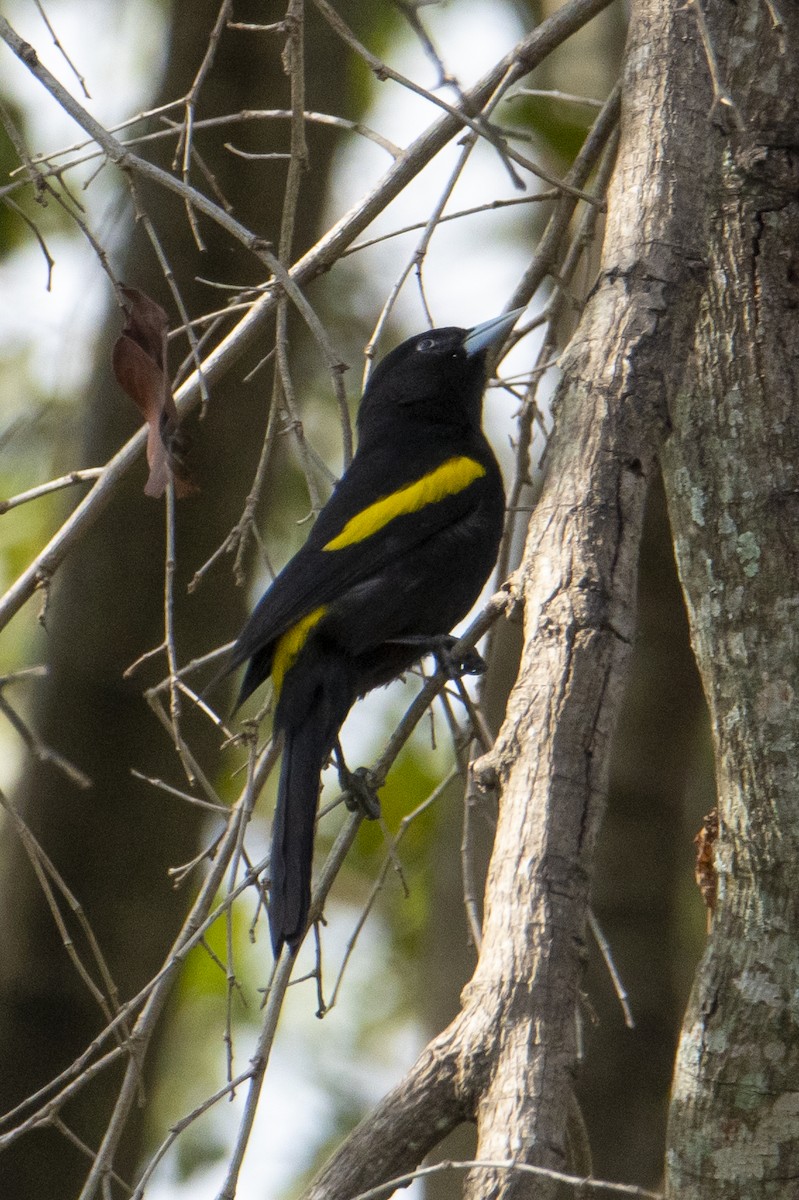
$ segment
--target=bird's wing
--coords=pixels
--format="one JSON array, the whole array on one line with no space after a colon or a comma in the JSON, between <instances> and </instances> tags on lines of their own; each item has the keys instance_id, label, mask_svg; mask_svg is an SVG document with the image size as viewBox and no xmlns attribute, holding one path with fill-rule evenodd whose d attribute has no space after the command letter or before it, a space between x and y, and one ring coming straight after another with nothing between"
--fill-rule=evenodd
<instances>
[{"instance_id":1,"label":"bird's wing","mask_svg":"<svg viewBox=\"0 0 799 1200\"><path fill-rule=\"evenodd\" d=\"M496 469L492 459L465 455L448 457L410 479L392 480L390 468L376 476L373 462L360 469L357 457L317 519L307 542L280 573L255 608L233 650L230 666L234 667L263 650L303 618L378 574L384 566L413 553L414 548L442 529L456 524L476 508L482 489L470 486Z\"/></svg>"}]
</instances>

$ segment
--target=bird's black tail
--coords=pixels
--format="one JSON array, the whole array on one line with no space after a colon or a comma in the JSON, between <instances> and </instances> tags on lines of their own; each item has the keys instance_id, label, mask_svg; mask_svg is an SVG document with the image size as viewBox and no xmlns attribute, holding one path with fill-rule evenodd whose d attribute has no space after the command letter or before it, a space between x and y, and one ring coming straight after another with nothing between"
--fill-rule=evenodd
<instances>
[{"instance_id":1,"label":"bird's black tail","mask_svg":"<svg viewBox=\"0 0 799 1200\"><path fill-rule=\"evenodd\" d=\"M293 949L304 934L309 912L314 835L321 772L354 697L345 685L346 670L339 663L317 663L315 687L309 689L312 698L299 715L296 696L282 696L274 722L285 731L276 809L273 820L270 867L270 893L269 920L272 945L276 958L285 942ZM293 691L292 680L286 679L286 693Z\"/></svg>"},{"instance_id":2,"label":"bird's black tail","mask_svg":"<svg viewBox=\"0 0 799 1200\"><path fill-rule=\"evenodd\" d=\"M271 854L269 923L274 954L277 958L284 941L293 947L304 932L308 917L315 822L322 767L329 750L326 740L320 741L318 723L307 719L299 728L286 730L277 802L273 821Z\"/></svg>"}]
</instances>

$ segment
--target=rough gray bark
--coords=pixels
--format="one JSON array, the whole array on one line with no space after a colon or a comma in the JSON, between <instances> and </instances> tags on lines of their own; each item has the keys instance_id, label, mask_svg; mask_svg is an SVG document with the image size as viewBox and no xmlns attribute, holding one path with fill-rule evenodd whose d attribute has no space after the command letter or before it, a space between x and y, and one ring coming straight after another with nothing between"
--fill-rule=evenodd
<instances>
[{"instance_id":1,"label":"rough gray bark","mask_svg":"<svg viewBox=\"0 0 799 1200\"><path fill-rule=\"evenodd\" d=\"M668 1193L683 1200L761 1200L799 1195L799 974L797 862L799 858L799 788L797 784L799 629L799 458L797 316L799 303L799 12L795 4L716 3L706 14L720 80L732 103L716 113L727 120L727 132L719 134L711 184L713 216L707 250L708 274L692 345L690 371L673 407L674 428L664 458L678 561L689 606L692 636L713 719L721 830L716 847L718 901L708 946L696 979L677 1060L671 1109Z\"/></svg>"},{"instance_id":2,"label":"rough gray bark","mask_svg":"<svg viewBox=\"0 0 799 1200\"><path fill-rule=\"evenodd\" d=\"M546 483L532 522L516 589L525 606L525 651L494 752L475 767L484 786L499 785L500 814L487 888L482 953L457 1018L427 1050L405 1080L356 1131L316 1181L309 1195L330 1200L363 1190L410 1163L467 1112L478 1125L477 1159L493 1162L527 1161L553 1170L567 1168L566 1135L574 1060L574 1012L582 970L584 925L593 851L604 803L611 738L620 703L634 625L637 564L646 491L684 370L683 347L696 318L703 271L703 181L711 149L709 77L693 18L682 5L640 0L634 8L627 58L619 159L611 194L600 278L567 354ZM464 1193L470 1200L530 1195L530 1177L511 1170L478 1168L470 1176ZM553 1195L554 1180L536 1183L536 1197ZM415 1139L407 1143L407 1112L415 1113Z\"/></svg>"},{"instance_id":3,"label":"rough gray bark","mask_svg":"<svg viewBox=\"0 0 799 1200\"><path fill-rule=\"evenodd\" d=\"M687 616L674 560L672 539L661 480L654 479L648 494L638 585L638 626L622 712L615 732L607 807L596 851L591 907L610 945L628 997L636 1028L627 1028L608 970L592 937L588 942L588 960L583 986L590 1006L581 1023L586 1050L577 1081L577 1094L590 1137L595 1175L657 1189L662 1183L670 1084L679 1034L695 969L705 943L705 908L691 880L692 838L715 803L715 785L706 706L689 638Z\"/></svg>"},{"instance_id":4,"label":"rough gray bark","mask_svg":"<svg viewBox=\"0 0 799 1200\"><path fill-rule=\"evenodd\" d=\"M494 1016L491 1069L477 1107L479 1159L520 1158L559 1169L566 1165L564 1141L574 1060L574 1012L581 971L583 929L594 844L602 812L612 731L618 711L634 625L635 581L646 486L682 370L681 346L693 320L702 276L700 264L701 161L706 148L707 81L690 16L675 5L642 2L634 7L627 53L619 161L612 189L600 280L566 356L556 432L545 487L530 529L524 560L525 654L493 759L501 787L500 818L487 895L484 949L467 1003ZM530 1187L522 1175L481 1171L470 1179L469 1197L517 1196Z\"/></svg>"}]
</instances>

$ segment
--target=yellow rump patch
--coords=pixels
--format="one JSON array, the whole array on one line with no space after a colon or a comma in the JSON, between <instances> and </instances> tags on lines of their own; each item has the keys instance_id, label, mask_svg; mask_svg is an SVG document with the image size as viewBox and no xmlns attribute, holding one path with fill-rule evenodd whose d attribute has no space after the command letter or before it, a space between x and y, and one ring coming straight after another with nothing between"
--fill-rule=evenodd
<instances>
[{"instance_id":1,"label":"yellow rump patch","mask_svg":"<svg viewBox=\"0 0 799 1200\"><path fill-rule=\"evenodd\" d=\"M360 542L375 534L398 516L412 513L460 492L486 473L484 466L472 458L460 456L449 459L417 480L376 501L350 519L339 534L323 546L324 551L338 550Z\"/></svg>"},{"instance_id":2,"label":"yellow rump patch","mask_svg":"<svg viewBox=\"0 0 799 1200\"><path fill-rule=\"evenodd\" d=\"M326 606L320 606L312 611L285 632L277 642L272 663L272 679L275 700L279 696L286 674L297 658L312 630L326 613Z\"/></svg>"}]
</instances>

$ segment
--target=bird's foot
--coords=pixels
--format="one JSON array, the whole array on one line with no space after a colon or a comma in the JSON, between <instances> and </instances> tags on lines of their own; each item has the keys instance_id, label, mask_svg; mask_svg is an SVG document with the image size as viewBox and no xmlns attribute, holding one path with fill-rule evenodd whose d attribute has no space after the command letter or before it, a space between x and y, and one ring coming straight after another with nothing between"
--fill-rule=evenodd
<instances>
[{"instance_id":1,"label":"bird's foot","mask_svg":"<svg viewBox=\"0 0 799 1200\"><path fill-rule=\"evenodd\" d=\"M381 814L381 808L376 786L368 768L361 767L352 772L347 766L339 747L337 765L339 782L347 809L351 812L360 814L368 820L377 820Z\"/></svg>"},{"instance_id":2,"label":"bird's foot","mask_svg":"<svg viewBox=\"0 0 799 1200\"><path fill-rule=\"evenodd\" d=\"M485 673L488 665L478 651L474 648L469 648L454 654L453 649L459 639L449 636L448 644L435 653L440 666L451 680L458 679L465 675L481 675Z\"/></svg>"},{"instance_id":3,"label":"bird's foot","mask_svg":"<svg viewBox=\"0 0 799 1200\"><path fill-rule=\"evenodd\" d=\"M472 648L453 654L453 649L460 639L450 634L443 635L429 635L411 636L393 639L394 643L418 647L420 655L429 654L434 655L441 669L453 680L460 678L464 675L482 675L487 669L485 661L476 649Z\"/></svg>"}]
</instances>

